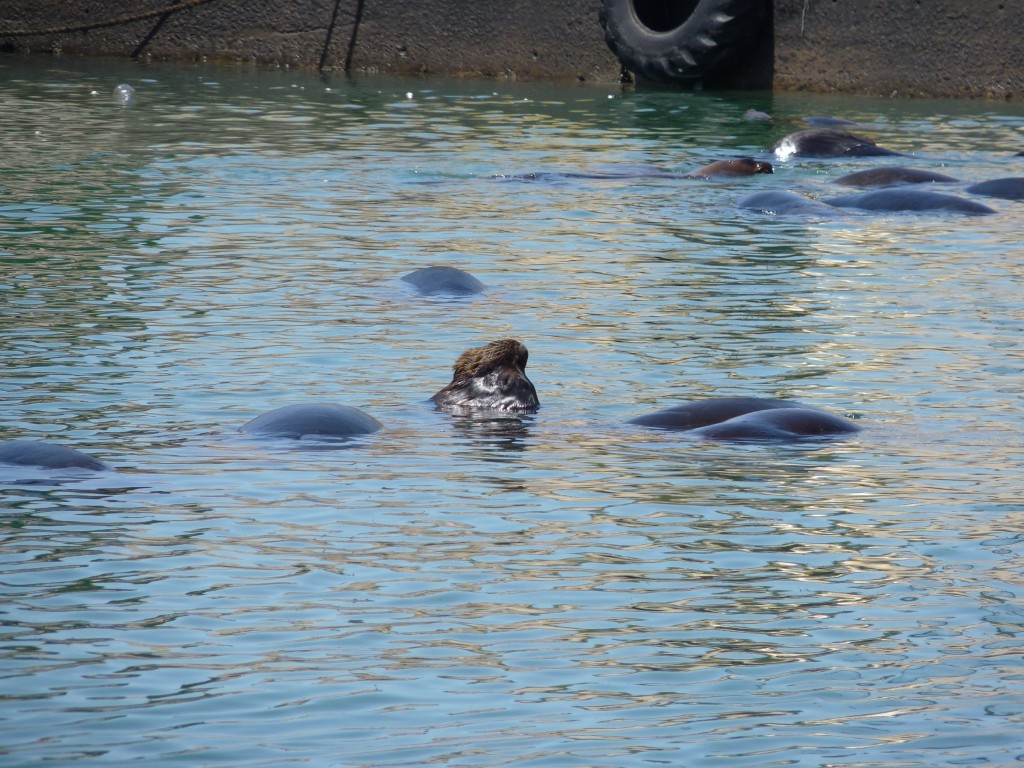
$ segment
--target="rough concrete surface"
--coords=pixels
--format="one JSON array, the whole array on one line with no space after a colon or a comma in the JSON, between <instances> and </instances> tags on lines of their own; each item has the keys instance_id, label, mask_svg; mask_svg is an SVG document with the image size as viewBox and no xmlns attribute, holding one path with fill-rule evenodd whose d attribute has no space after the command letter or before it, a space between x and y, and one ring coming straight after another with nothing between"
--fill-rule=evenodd
<instances>
[{"instance_id":1,"label":"rough concrete surface","mask_svg":"<svg viewBox=\"0 0 1024 768\"><path fill-rule=\"evenodd\" d=\"M490 0L113 0L0 0L0 50L143 57L172 60L210 59L334 70L581 80L615 82L622 68L607 48L598 19L600 0ZM973 97L1024 100L1024 12L1016 0L773 0L774 22L728 76L709 85L909 96Z\"/></svg>"},{"instance_id":2,"label":"rough concrete surface","mask_svg":"<svg viewBox=\"0 0 1024 768\"><path fill-rule=\"evenodd\" d=\"M775 89L806 90L893 96L965 97L1024 100L1024 4L1019 0L775 0Z\"/></svg>"},{"instance_id":3,"label":"rough concrete surface","mask_svg":"<svg viewBox=\"0 0 1024 768\"><path fill-rule=\"evenodd\" d=\"M622 69L605 44L593 0L564 0L555 4L530 0L504 0L500 2L375 0L93 0L87 3L64 0L0 0L0 48L18 51L51 51L72 54L133 55L164 59L208 59L355 71L615 81ZM59 31L67 28L133 18L140 20L103 26L83 31ZM29 30L50 30L33 36L9 34ZM170 7L181 8L167 15L159 12Z\"/></svg>"}]
</instances>

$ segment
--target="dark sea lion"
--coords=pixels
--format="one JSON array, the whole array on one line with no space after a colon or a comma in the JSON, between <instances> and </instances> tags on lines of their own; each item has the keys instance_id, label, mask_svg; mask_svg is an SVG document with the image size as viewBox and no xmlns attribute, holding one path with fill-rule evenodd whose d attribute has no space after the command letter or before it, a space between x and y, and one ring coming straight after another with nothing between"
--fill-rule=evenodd
<instances>
[{"instance_id":1,"label":"dark sea lion","mask_svg":"<svg viewBox=\"0 0 1024 768\"><path fill-rule=\"evenodd\" d=\"M771 215L805 215L834 216L840 212L824 204L798 194L786 191L764 191L751 194L741 199L737 205L741 208L748 209Z\"/></svg>"},{"instance_id":2,"label":"dark sea lion","mask_svg":"<svg viewBox=\"0 0 1024 768\"><path fill-rule=\"evenodd\" d=\"M307 403L282 407L260 415L241 427L240 431L252 435L298 439L309 436L313 437L344 438L373 433L381 429L383 425L375 418L357 408L331 403Z\"/></svg>"},{"instance_id":3,"label":"dark sea lion","mask_svg":"<svg viewBox=\"0 0 1024 768\"><path fill-rule=\"evenodd\" d=\"M508 338L494 341L484 346L467 350L460 355L454 364L452 381L430 398L439 408L458 412L465 409L485 409L520 412L533 412L539 407L539 400L534 386L525 373L528 357L527 347L517 340Z\"/></svg>"},{"instance_id":4,"label":"dark sea lion","mask_svg":"<svg viewBox=\"0 0 1024 768\"><path fill-rule=\"evenodd\" d=\"M718 177L740 177L758 174L770 174L774 172L773 166L770 162L756 160L750 157L740 157L732 159L716 161L699 169L683 174L684 178L691 178L704 179Z\"/></svg>"},{"instance_id":5,"label":"dark sea lion","mask_svg":"<svg viewBox=\"0 0 1024 768\"><path fill-rule=\"evenodd\" d=\"M886 156L902 154L878 146L871 140L844 130L821 128L812 128L790 134L777 142L772 150L778 157L785 159L792 156L821 158L842 157Z\"/></svg>"},{"instance_id":6,"label":"dark sea lion","mask_svg":"<svg viewBox=\"0 0 1024 768\"><path fill-rule=\"evenodd\" d=\"M935 183L946 183L959 181L952 177L931 171L897 166L889 166L861 170L835 179L833 183L850 186L888 186L934 182Z\"/></svg>"},{"instance_id":7,"label":"dark sea lion","mask_svg":"<svg viewBox=\"0 0 1024 768\"><path fill-rule=\"evenodd\" d=\"M1024 200L1024 177L1006 177L986 181L974 184L966 188L967 192L980 195L1010 200Z\"/></svg>"},{"instance_id":8,"label":"dark sea lion","mask_svg":"<svg viewBox=\"0 0 1024 768\"><path fill-rule=\"evenodd\" d=\"M108 466L91 456L74 449L51 443L21 439L0 442L0 463L40 467L46 469L57 469L78 468L98 471L109 470Z\"/></svg>"},{"instance_id":9,"label":"dark sea lion","mask_svg":"<svg viewBox=\"0 0 1024 768\"><path fill-rule=\"evenodd\" d=\"M712 439L788 440L848 434L860 431L860 427L850 420L821 409L786 400L739 397L727 397L692 402L631 419L629 423L660 429L686 432L691 435Z\"/></svg>"},{"instance_id":10,"label":"dark sea lion","mask_svg":"<svg viewBox=\"0 0 1024 768\"><path fill-rule=\"evenodd\" d=\"M959 213L971 215L994 214L995 210L978 202L950 195L913 188L898 187L838 197L825 200L829 205L845 208L856 208L865 210L894 212L907 211L923 212L936 211Z\"/></svg>"},{"instance_id":11,"label":"dark sea lion","mask_svg":"<svg viewBox=\"0 0 1024 768\"><path fill-rule=\"evenodd\" d=\"M416 270L403 276L400 280L412 284L421 294L434 295L442 294L456 296L466 296L483 292L486 288L484 284L468 273L458 268L446 266L432 266Z\"/></svg>"}]
</instances>

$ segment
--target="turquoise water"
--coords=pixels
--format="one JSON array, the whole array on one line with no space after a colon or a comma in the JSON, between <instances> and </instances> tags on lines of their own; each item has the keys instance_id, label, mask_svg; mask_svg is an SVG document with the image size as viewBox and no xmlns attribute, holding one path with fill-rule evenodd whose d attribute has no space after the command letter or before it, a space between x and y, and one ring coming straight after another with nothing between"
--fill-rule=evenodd
<instances>
[{"instance_id":1,"label":"turquoise water","mask_svg":"<svg viewBox=\"0 0 1024 768\"><path fill-rule=\"evenodd\" d=\"M788 160L772 175L715 183L656 178L499 181L494 176L644 164L682 172L737 153L762 155L806 115L841 115L920 166L972 181L1024 174L1024 105L793 95L637 92L607 86L331 77L293 72L8 57L0 59L0 351L0 438L42 438L91 452L118 470L92 475L0 467L0 765L461 766L1010 766L1024 762L1021 377L1024 372L1024 203L993 200L994 217L917 214L769 217L736 208L747 193L778 188L826 198L832 178L888 160ZM790 397L856 417L865 430L850 439L787 445L699 442L626 424L628 417L715 394ZM525 341L542 410L506 423L454 418L427 407L460 351L509 334ZM236 427L270 408L317 399L363 407L387 426L343 450L241 438ZM433 263L462 266L489 286L479 298L418 297L398 277ZM751 106L776 115L770 124L742 119ZM113 98L121 82L136 88L128 105Z\"/></svg>"}]
</instances>

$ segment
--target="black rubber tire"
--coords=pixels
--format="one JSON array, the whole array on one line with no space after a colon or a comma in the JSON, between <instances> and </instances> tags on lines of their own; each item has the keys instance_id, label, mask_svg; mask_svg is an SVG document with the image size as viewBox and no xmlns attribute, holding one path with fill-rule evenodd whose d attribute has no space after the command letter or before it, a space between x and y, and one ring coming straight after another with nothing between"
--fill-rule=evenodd
<instances>
[{"instance_id":1,"label":"black rubber tire","mask_svg":"<svg viewBox=\"0 0 1024 768\"><path fill-rule=\"evenodd\" d=\"M624 66L639 79L662 84L692 83L735 60L768 17L766 0L642 0L602 0L600 19L608 46Z\"/></svg>"}]
</instances>

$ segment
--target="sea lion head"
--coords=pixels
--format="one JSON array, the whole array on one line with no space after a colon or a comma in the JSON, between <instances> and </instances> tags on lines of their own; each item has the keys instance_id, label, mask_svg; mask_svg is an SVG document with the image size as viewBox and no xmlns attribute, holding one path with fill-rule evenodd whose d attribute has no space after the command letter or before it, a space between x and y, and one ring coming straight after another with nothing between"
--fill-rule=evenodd
<instances>
[{"instance_id":1,"label":"sea lion head","mask_svg":"<svg viewBox=\"0 0 1024 768\"><path fill-rule=\"evenodd\" d=\"M702 178L719 177L736 177L760 174L770 174L774 172L773 166L770 162L757 160L747 156L718 161L686 174L690 177Z\"/></svg>"},{"instance_id":2,"label":"sea lion head","mask_svg":"<svg viewBox=\"0 0 1024 768\"><path fill-rule=\"evenodd\" d=\"M462 353L454 364L452 381L430 399L439 407L453 410L466 409L487 409L523 412L532 412L540 406L535 387L525 374L525 369L528 359L528 351L524 344L515 339L506 338L493 341L484 346L470 349Z\"/></svg>"}]
</instances>

